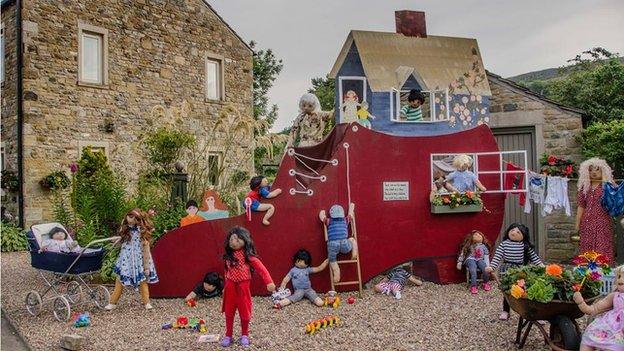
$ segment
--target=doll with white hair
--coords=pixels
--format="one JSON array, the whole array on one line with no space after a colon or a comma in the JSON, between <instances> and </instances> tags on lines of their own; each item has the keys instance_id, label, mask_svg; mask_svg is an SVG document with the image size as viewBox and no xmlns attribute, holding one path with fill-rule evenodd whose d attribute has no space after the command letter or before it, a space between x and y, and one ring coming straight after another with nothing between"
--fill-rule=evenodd
<instances>
[{"instance_id":1,"label":"doll with white hair","mask_svg":"<svg viewBox=\"0 0 624 351\"><path fill-rule=\"evenodd\" d=\"M583 334L580 347L580 351L600 350L607 350L620 351L624 350L624 265L615 268L616 279L614 283L614 291L610 293L604 298L597 302L591 305L587 305L580 292L575 292L573 298L582 312L592 316L597 316L587 327Z\"/></svg>"},{"instance_id":2,"label":"doll with white hair","mask_svg":"<svg viewBox=\"0 0 624 351\"><path fill-rule=\"evenodd\" d=\"M483 192L487 190L470 169L472 167L473 161L471 157L465 154L461 154L454 157L453 162L453 166L455 167L456 171L451 172L446 178L449 190L457 192L475 191L476 188Z\"/></svg>"},{"instance_id":3,"label":"doll with white hair","mask_svg":"<svg viewBox=\"0 0 624 351\"><path fill-rule=\"evenodd\" d=\"M299 99L299 114L294 121L292 126L287 144L287 148L292 146L299 147L311 146L319 143L323 140L326 123L333 117L333 111L322 111L320 103L317 97L311 93L306 93Z\"/></svg>"},{"instance_id":4,"label":"doll with white hair","mask_svg":"<svg viewBox=\"0 0 624 351\"><path fill-rule=\"evenodd\" d=\"M592 158L581 163L579 171L579 178L578 182L576 228L580 237L580 252L585 252L593 250L613 259L614 255L613 230L612 219L608 212L601 204L603 196L603 185L606 183L615 184L613 178L611 169L604 159Z\"/></svg>"}]
</instances>

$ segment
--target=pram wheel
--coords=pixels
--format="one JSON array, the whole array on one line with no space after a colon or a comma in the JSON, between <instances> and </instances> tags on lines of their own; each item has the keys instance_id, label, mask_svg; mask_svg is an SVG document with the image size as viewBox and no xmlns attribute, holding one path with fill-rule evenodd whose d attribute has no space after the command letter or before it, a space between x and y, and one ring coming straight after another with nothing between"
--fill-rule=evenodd
<instances>
[{"instance_id":1,"label":"pram wheel","mask_svg":"<svg viewBox=\"0 0 624 351\"><path fill-rule=\"evenodd\" d=\"M42 308L42 301L41 296L38 292L33 290L27 293L25 301L27 311L33 316L37 316L40 312Z\"/></svg>"},{"instance_id":2,"label":"pram wheel","mask_svg":"<svg viewBox=\"0 0 624 351\"><path fill-rule=\"evenodd\" d=\"M91 292L91 296L96 306L101 309L108 305L110 301L110 294L106 287L102 286L103 285L99 285Z\"/></svg>"},{"instance_id":3,"label":"pram wheel","mask_svg":"<svg viewBox=\"0 0 624 351\"><path fill-rule=\"evenodd\" d=\"M79 282L78 282L74 280L74 281L69 282L66 286L66 296L70 303L75 304L81 301L82 295L82 289Z\"/></svg>"},{"instance_id":4,"label":"pram wheel","mask_svg":"<svg viewBox=\"0 0 624 351\"><path fill-rule=\"evenodd\" d=\"M65 322L69 320L71 311L71 307L67 298L63 296L59 296L54 299L53 308L53 313L57 321L61 322Z\"/></svg>"}]
</instances>

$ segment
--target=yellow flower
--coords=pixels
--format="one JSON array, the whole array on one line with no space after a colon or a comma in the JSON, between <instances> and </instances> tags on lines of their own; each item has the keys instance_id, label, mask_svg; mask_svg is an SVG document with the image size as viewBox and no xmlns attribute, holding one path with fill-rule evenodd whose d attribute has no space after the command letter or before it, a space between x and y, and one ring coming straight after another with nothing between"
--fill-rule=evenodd
<instances>
[{"instance_id":1,"label":"yellow flower","mask_svg":"<svg viewBox=\"0 0 624 351\"><path fill-rule=\"evenodd\" d=\"M515 284L511 286L510 293L513 297L518 299L523 297L525 293L525 291L519 286Z\"/></svg>"},{"instance_id":2,"label":"yellow flower","mask_svg":"<svg viewBox=\"0 0 624 351\"><path fill-rule=\"evenodd\" d=\"M560 277L563 271L561 266L560 266L556 264L551 264L547 266L546 267L546 274L550 275L551 276Z\"/></svg>"}]
</instances>

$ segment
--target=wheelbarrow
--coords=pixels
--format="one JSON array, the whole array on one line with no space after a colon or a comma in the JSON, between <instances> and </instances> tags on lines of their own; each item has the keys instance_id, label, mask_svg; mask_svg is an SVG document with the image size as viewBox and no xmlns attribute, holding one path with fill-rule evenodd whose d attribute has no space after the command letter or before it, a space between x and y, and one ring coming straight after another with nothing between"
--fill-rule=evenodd
<instances>
[{"instance_id":1,"label":"wheelbarrow","mask_svg":"<svg viewBox=\"0 0 624 351\"><path fill-rule=\"evenodd\" d=\"M575 302L555 300L547 303L542 303L526 299L517 299L510 295L505 293L505 298L511 307L519 316L515 342L520 349L524 347L527 337L530 332L531 328L535 325L541 333L544 338L545 343L553 350L559 351L578 350L581 340L581 332L576 320L584 315ZM586 300L586 303L590 304L600 297L596 297ZM547 333L544 321L548 321L551 325Z\"/></svg>"}]
</instances>

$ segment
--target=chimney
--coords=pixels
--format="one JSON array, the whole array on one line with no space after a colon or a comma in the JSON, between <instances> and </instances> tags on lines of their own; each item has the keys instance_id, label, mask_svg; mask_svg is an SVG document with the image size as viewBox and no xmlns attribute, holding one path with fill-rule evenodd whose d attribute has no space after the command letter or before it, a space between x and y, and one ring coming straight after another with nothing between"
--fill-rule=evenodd
<instances>
[{"instance_id":1,"label":"chimney","mask_svg":"<svg viewBox=\"0 0 624 351\"><path fill-rule=\"evenodd\" d=\"M419 11L404 10L400 11L395 11L396 32L403 34L404 36L427 38L426 27L425 12Z\"/></svg>"}]
</instances>

